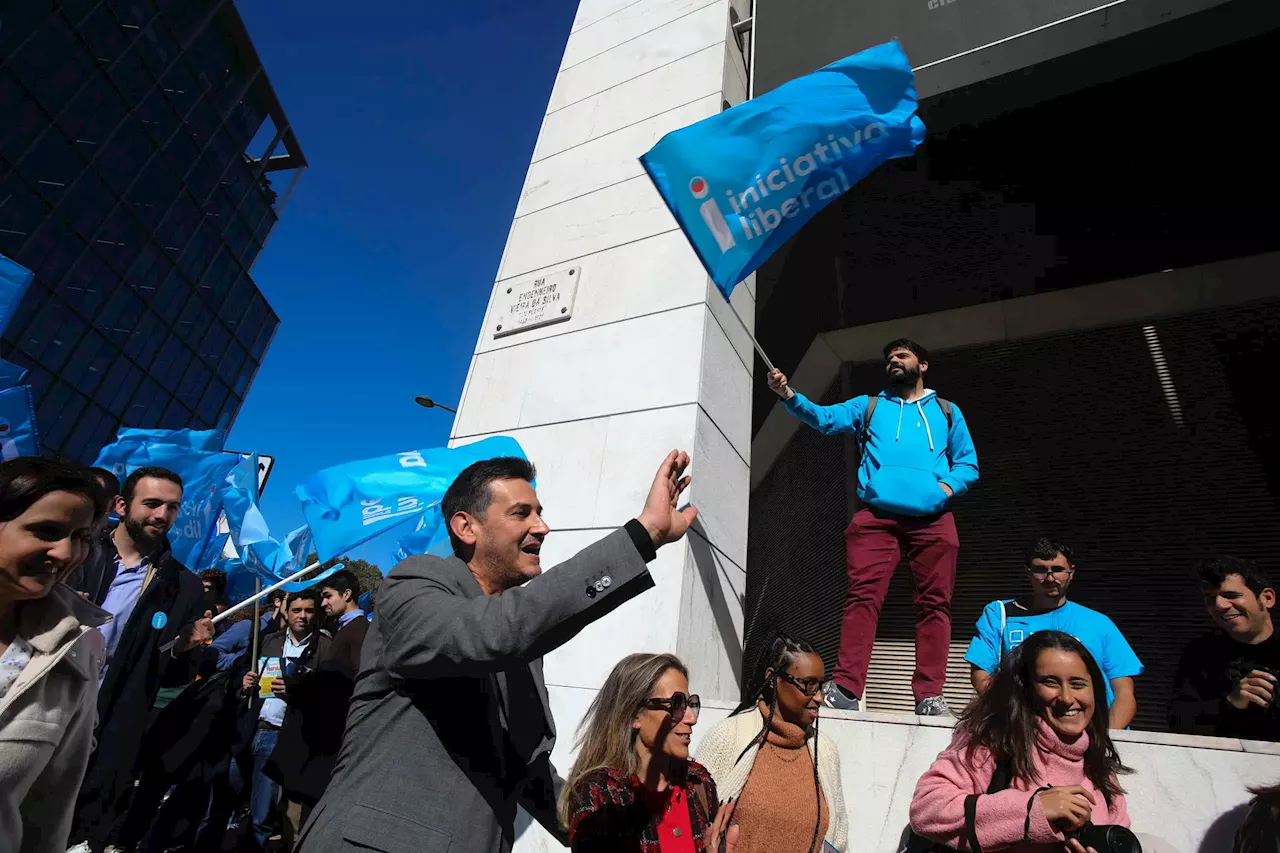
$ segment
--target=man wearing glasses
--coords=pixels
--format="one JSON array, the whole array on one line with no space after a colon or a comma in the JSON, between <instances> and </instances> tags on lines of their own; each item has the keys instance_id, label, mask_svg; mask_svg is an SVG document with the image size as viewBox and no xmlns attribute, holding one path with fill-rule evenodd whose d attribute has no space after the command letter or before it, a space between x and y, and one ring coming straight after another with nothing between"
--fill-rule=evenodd
<instances>
[{"instance_id":1,"label":"man wearing glasses","mask_svg":"<svg viewBox=\"0 0 1280 853\"><path fill-rule=\"evenodd\" d=\"M1095 658L1105 677L1107 699L1110 710L1109 728L1126 729L1136 714L1133 677L1143 673L1143 666L1120 631L1107 616L1067 599L1067 592L1075 572L1070 547L1041 537L1028 549L1026 567L1031 594L1017 599L993 601L985 607L965 657L971 665L971 680L978 693L986 689L1001 659L1034 632L1053 629L1067 633L1079 640Z\"/></svg>"}]
</instances>

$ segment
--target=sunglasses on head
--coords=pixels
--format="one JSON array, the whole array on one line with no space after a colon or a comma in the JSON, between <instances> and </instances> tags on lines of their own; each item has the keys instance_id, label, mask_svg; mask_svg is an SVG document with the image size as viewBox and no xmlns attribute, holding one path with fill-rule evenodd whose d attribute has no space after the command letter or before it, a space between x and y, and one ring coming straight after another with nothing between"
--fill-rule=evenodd
<instances>
[{"instance_id":1,"label":"sunglasses on head","mask_svg":"<svg viewBox=\"0 0 1280 853\"><path fill-rule=\"evenodd\" d=\"M700 697L696 695L687 695L677 691L670 698L650 698L646 703L646 708L654 710L666 710L671 717L679 719L684 716L686 709L691 710L696 718L700 712Z\"/></svg>"},{"instance_id":2,"label":"sunglasses on head","mask_svg":"<svg viewBox=\"0 0 1280 853\"><path fill-rule=\"evenodd\" d=\"M778 671L777 674L779 678L791 684L803 693L807 698L817 694L821 688L821 682L816 680L808 679L802 680L785 671Z\"/></svg>"}]
</instances>

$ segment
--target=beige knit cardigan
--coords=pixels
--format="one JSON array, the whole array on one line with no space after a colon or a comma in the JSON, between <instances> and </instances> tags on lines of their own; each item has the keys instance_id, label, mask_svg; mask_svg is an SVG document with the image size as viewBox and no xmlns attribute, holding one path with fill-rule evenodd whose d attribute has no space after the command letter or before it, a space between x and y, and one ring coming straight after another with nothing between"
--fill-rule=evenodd
<instances>
[{"instance_id":1,"label":"beige knit cardigan","mask_svg":"<svg viewBox=\"0 0 1280 853\"><path fill-rule=\"evenodd\" d=\"M730 717L713 727L700 742L695 758L712 774L720 802L739 795L745 787L759 749L758 744L753 744L739 762L738 755L759 735L764 722L760 713L753 709ZM847 842L848 818L842 789L839 756L835 743L825 735L819 733L818 768L819 783L828 807L829 819L825 840L842 853ZM812 761L812 737L808 744Z\"/></svg>"}]
</instances>

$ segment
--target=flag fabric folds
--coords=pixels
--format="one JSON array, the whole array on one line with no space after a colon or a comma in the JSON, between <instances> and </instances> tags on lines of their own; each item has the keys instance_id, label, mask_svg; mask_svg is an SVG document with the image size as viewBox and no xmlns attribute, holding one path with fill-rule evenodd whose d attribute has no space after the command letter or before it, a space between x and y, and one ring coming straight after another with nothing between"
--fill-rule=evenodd
<instances>
[{"instance_id":1,"label":"flag fabric folds","mask_svg":"<svg viewBox=\"0 0 1280 853\"><path fill-rule=\"evenodd\" d=\"M33 278L32 272L6 256L0 253L0 332L4 331L20 304Z\"/></svg>"},{"instance_id":2,"label":"flag fabric folds","mask_svg":"<svg viewBox=\"0 0 1280 853\"><path fill-rule=\"evenodd\" d=\"M22 456L39 455L39 441L32 392L30 386L18 386L0 390L0 461L6 461Z\"/></svg>"},{"instance_id":3,"label":"flag fabric folds","mask_svg":"<svg viewBox=\"0 0 1280 853\"><path fill-rule=\"evenodd\" d=\"M726 300L736 285L767 259L821 209L889 159L911 155L926 133L918 115L914 75L903 51L894 41L855 54L690 126L669 133L639 159Z\"/></svg>"},{"instance_id":4,"label":"flag fabric folds","mask_svg":"<svg viewBox=\"0 0 1280 853\"><path fill-rule=\"evenodd\" d=\"M436 448L398 453L373 459L355 461L325 469L307 478L296 490L315 540L316 550L322 562L332 559L368 540L426 513L433 502L438 503L459 473L474 462L505 456L526 457L520 445L510 437L496 436L456 448Z\"/></svg>"}]
</instances>

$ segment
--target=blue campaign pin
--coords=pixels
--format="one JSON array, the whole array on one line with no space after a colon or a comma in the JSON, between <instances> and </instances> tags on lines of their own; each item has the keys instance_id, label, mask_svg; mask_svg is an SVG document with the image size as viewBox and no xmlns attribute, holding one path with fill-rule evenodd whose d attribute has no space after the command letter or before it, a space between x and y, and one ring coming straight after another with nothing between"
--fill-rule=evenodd
<instances>
[{"instance_id":1,"label":"blue campaign pin","mask_svg":"<svg viewBox=\"0 0 1280 853\"><path fill-rule=\"evenodd\" d=\"M152 627L157 630L163 629L167 623L167 614L161 611L155 613L151 621Z\"/></svg>"}]
</instances>

